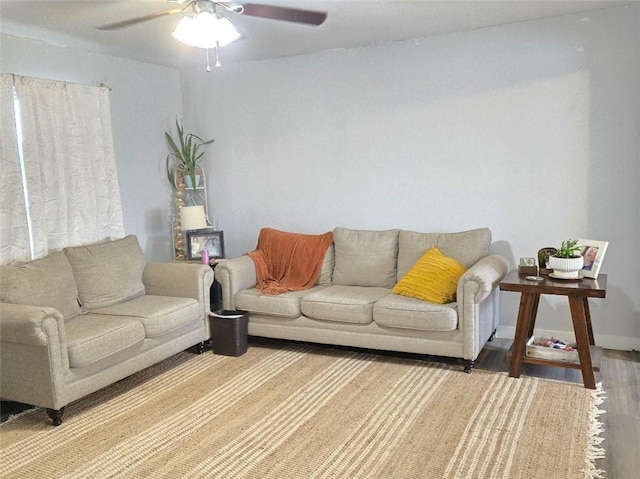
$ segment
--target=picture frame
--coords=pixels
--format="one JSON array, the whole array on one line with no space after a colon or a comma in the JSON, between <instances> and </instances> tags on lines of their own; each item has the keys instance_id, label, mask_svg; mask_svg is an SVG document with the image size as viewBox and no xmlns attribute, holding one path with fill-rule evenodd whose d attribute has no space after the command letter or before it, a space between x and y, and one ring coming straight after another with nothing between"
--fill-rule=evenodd
<instances>
[{"instance_id":1,"label":"picture frame","mask_svg":"<svg viewBox=\"0 0 640 479\"><path fill-rule=\"evenodd\" d=\"M584 259L584 266L580 273L582 276L590 278L597 278L601 268L602 264L608 245L608 241L602 241L583 239L579 239L578 244L581 254Z\"/></svg>"},{"instance_id":2,"label":"picture frame","mask_svg":"<svg viewBox=\"0 0 640 479\"><path fill-rule=\"evenodd\" d=\"M202 258L202 252L204 248L208 251L210 259L220 259L225 257L224 242L223 231L215 230L211 228L207 229L191 230L186 232L187 254L188 260L198 260Z\"/></svg>"}]
</instances>

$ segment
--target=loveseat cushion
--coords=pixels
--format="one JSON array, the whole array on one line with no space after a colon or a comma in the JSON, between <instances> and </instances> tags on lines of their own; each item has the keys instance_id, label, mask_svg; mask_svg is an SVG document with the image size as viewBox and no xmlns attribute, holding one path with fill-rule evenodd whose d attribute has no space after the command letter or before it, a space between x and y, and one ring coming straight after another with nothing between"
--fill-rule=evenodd
<instances>
[{"instance_id":1,"label":"loveseat cushion","mask_svg":"<svg viewBox=\"0 0 640 479\"><path fill-rule=\"evenodd\" d=\"M322 285L331 285L332 281L333 272L335 265L335 248L333 243L328 248L323 259L320 275L318 279L317 284Z\"/></svg>"},{"instance_id":2,"label":"loveseat cushion","mask_svg":"<svg viewBox=\"0 0 640 479\"><path fill-rule=\"evenodd\" d=\"M399 245L397 267L398 280L403 277L429 248L436 247L445 255L455 259L468 269L480 259L489 254L489 247L491 243L491 233L488 227L456 233L422 233L404 230L399 232Z\"/></svg>"},{"instance_id":3,"label":"loveseat cushion","mask_svg":"<svg viewBox=\"0 0 640 479\"><path fill-rule=\"evenodd\" d=\"M59 311L66 321L81 313L78 301L78 292L71 267L65 255L61 252L54 252L43 258L26 263L0 267L0 298L2 302L32 306L50 307Z\"/></svg>"},{"instance_id":4,"label":"loveseat cushion","mask_svg":"<svg viewBox=\"0 0 640 479\"><path fill-rule=\"evenodd\" d=\"M193 322L202 319L202 309L198 301L192 298L184 298L149 295L143 295L128 301L91 311L96 316L106 315L108 318L113 316L134 318L143 325L145 338L157 337Z\"/></svg>"},{"instance_id":5,"label":"loveseat cushion","mask_svg":"<svg viewBox=\"0 0 640 479\"><path fill-rule=\"evenodd\" d=\"M397 280L397 273L398 235L400 230L372 231L347 229L347 228L338 227L334 229L335 265L333 275L333 284L348 286L368 286L388 288L392 288Z\"/></svg>"},{"instance_id":6,"label":"loveseat cushion","mask_svg":"<svg viewBox=\"0 0 640 479\"><path fill-rule=\"evenodd\" d=\"M326 286L316 286L306 290L286 292L278 295L267 295L262 293L256 288L246 290L238 292L235 296L235 305L236 309L252 313L276 316L286 318L297 318L301 316L301 298L312 293L326 288Z\"/></svg>"},{"instance_id":7,"label":"loveseat cushion","mask_svg":"<svg viewBox=\"0 0 640 479\"><path fill-rule=\"evenodd\" d=\"M71 247L63 250L71 265L77 286L81 305L84 310L88 311L118 303L137 297L145 293L144 285L142 279L145 262L144 256L135 235L129 235L124 238L85 246Z\"/></svg>"},{"instance_id":8,"label":"loveseat cushion","mask_svg":"<svg viewBox=\"0 0 640 479\"><path fill-rule=\"evenodd\" d=\"M465 273L465 268L456 260L444 255L436 248L429 248L415 264L400 280L393 288L391 292L404 296L413 297L439 304L449 303L455 301L459 278Z\"/></svg>"},{"instance_id":9,"label":"loveseat cushion","mask_svg":"<svg viewBox=\"0 0 640 479\"><path fill-rule=\"evenodd\" d=\"M378 287L370 287L335 285L322 290L305 295L301 301L301 308L302 314L309 318L346 323L370 324L373 320L373 306L376 301L390 293L390 289Z\"/></svg>"},{"instance_id":10,"label":"loveseat cushion","mask_svg":"<svg viewBox=\"0 0 640 479\"><path fill-rule=\"evenodd\" d=\"M141 323L135 319L113 316L95 315L91 313L86 315L79 315L64 324L67 338L67 347L70 367L83 367L122 351L144 341L145 337L144 329Z\"/></svg>"},{"instance_id":11,"label":"loveseat cushion","mask_svg":"<svg viewBox=\"0 0 640 479\"><path fill-rule=\"evenodd\" d=\"M424 331L451 331L456 329L458 324L457 302L440 305L413 298L390 294L376 302L373 309L373 320L377 325L386 327L419 330Z\"/></svg>"}]
</instances>

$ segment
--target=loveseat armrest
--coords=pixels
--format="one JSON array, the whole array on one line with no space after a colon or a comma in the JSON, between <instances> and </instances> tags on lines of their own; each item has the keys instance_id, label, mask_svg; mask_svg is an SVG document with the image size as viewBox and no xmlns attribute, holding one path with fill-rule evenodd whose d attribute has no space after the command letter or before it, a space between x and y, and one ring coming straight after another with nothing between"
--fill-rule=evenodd
<instances>
[{"instance_id":1,"label":"loveseat armrest","mask_svg":"<svg viewBox=\"0 0 640 479\"><path fill-rule=\"evenodd\" d=\"M470 297L464 294L466 288L468 293L469 288L472 287L474 292L472 296L475 303L477 304L481 302L489 296L493 290L509 271L510 267L506 258L500 255L489 255L482 258L471 267L463 274L458 283L457 292L458 298Z\"/></svg>"},{"instance_id":2,"label":"loveseat armrest","mask_svg":"<svg viewBox=\"0 0 640 479\"><path fill-rule=\"evenodd\" d=\"M4 303L0 303L0 393L4 399L55 409L62 407L66 404L66 393L64 385L64 377L69 369L69 363L64 319L60 312L53 308Z\"/></svg>"},{"instance_id":3,"label":"loveseat armrest","mask_svg":"<svg viewBox=\"0 0 640 479\"><path fill-rule=\"evenodd\" d=\"M237 292L256 287L256 275L254 262L248 255L238 257L222 261L216 267L216 277L221 286L222 292L222 296L223 308L229 310L235 310L235 296Z\"/></svg>"},{"instance_id":4,"label":"loveseat armrest","mask_svg":"<svg viewBox=\"0 0 640 479\"><path fill-rule=\"evenodd\" d=\"M145 288L145 293L151 295L191 298L195 299L202 305L204 318L208 318L210 310L210 290L214 277L213 271L210 266L198 263L177 262L169 263L146 263L143 275L143 281Z\"/></svg>"}]
</instances>

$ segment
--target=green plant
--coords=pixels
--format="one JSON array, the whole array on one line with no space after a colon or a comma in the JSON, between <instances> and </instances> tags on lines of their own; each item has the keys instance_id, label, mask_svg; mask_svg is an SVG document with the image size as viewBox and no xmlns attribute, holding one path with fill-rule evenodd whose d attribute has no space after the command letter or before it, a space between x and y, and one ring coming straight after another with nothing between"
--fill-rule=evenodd
<instances>
[{"instance_id":1,"label":"green plant","mask_svg":"<svg viewBox=\"0 0 640 479\"><path fill-rule=\"evenodd\" d=\"M580 256L579 254L580 248L578 245L578 240L573 240L569 239L562 242L561 246L553 256L560 258L568 258Z\"/></svg>"},{"instance_id":2,"label":"green plant","mask_svg":"<svg viewBox=\"0 0 640 479\"><path fill-rule=\"evenodd\" d=\"M557 252L557 248L547 247L543 248L538 251L538 259L540 267L545 268L547 267L549 258L551 256Z\"/></svg>"},{"instance_id":3,"label":"green plant","mask_svg":"<svg viewBox=\"0 0 640 479\"><path fill-rule=\"evenodd\" d=\"M183 124L176 119L177 135L177 141L174 140L169 132L165 132L165 136L170 153L166 156L166 166L168 179L173 188L176 188L175 174L178 169L184 174L188 174L191 178L194 189L196 184L195 172L199 162L204 155L204 151L198 151L202 146L210 144L216 140L212 139L206 141L194 134L190 133L185 134Z\"/></svg>"}]
</instances>

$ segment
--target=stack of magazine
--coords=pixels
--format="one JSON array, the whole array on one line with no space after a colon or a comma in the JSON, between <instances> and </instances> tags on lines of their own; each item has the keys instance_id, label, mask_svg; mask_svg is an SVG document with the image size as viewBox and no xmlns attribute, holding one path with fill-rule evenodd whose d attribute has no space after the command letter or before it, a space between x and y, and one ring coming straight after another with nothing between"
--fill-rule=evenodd
<instances>
[{"instance_id":1,"label":"stack of magazine","mask_svg":"<svg viewBox=\"0 0 640 479\"><path fill-rule=\"evenodd\" d=\"M578 353L575 345L554 337L549 338L543 337L535 338L532 336L527 343L527 356L554 360L574 362L578 362Z\"/></svg>"}]
</instances>

